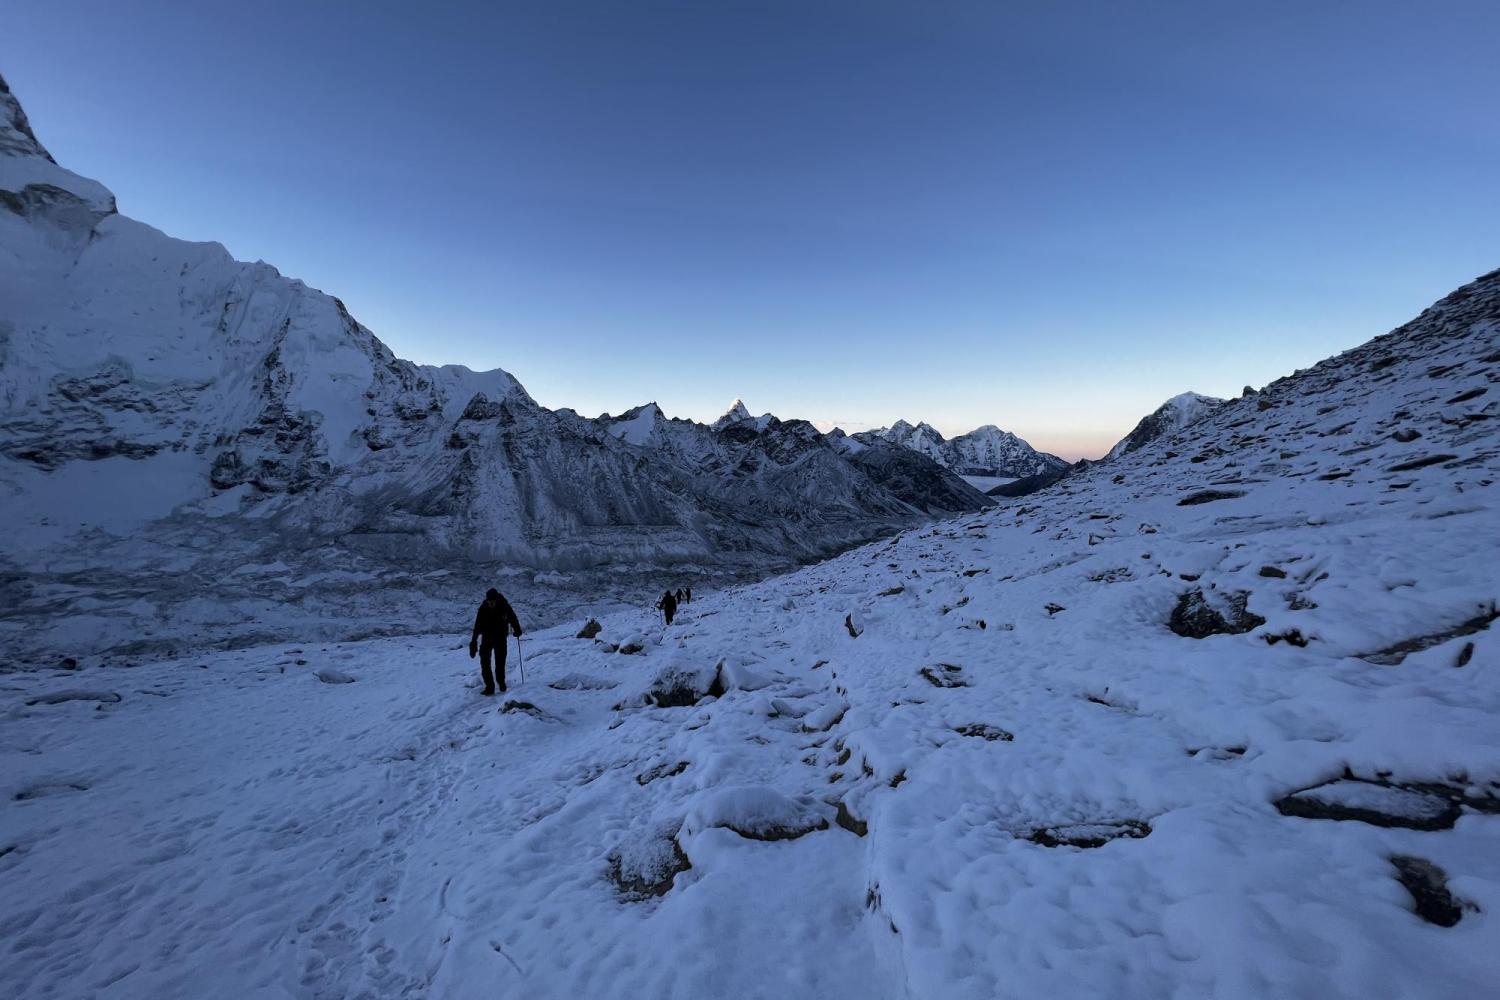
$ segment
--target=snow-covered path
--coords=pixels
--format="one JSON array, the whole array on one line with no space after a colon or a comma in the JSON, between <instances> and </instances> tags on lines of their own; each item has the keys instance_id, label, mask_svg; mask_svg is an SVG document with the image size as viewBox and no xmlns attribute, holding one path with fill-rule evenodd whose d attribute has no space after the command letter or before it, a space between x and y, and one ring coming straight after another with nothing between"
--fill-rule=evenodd
<instances>
[{"instance_id":1,"label":"snow-covered path","mask_svg":"<svg viewBox=\"0 0 1500 1000\"><path fill-rule=\"evenodd\" d=\"M546 995L708 995L757 983L751 996L857 990L886 997L871 937L860 949L866 877L858 858L830 842L847 832L781 844L739 843L735 834L705 835L700 850L726 863L699 891L658 902L621 903L603 874L606 849L635 835L649 798L636 778L683 740L665 718L642 717L610 730L615 690L548 689L574 640L527 636L531 682L511 697L534 701L544 718L477 696L473 664L451 642L388 640L338 646L268 648L112 673L97 691L54 680L40 695L32 677L7 678L8 699L17 708L3 729L8 801L0 812L0 869L12 887L2 914L15 995L473 996L484 983ZM24 705L44 694L68 700Z\"/></svg>"}]
</instances>

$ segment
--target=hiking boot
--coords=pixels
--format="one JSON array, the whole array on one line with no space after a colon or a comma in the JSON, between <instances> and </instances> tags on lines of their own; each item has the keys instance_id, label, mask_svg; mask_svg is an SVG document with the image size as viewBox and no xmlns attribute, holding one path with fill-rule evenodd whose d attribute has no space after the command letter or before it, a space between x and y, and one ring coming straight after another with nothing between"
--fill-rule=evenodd
<instances>
[{"instance_id":1,"label":"hiking boot","mask_svg":"<svg viewBox=\"0 0 1500 1000\"><path fill-rule=\"evenodd\" d=\"M482 690L482 695L487 696L493 696L495 693L495 689L491 687L487 687ZM503 691L504 689L500 689Z\"/></svg>"}]
</instances>

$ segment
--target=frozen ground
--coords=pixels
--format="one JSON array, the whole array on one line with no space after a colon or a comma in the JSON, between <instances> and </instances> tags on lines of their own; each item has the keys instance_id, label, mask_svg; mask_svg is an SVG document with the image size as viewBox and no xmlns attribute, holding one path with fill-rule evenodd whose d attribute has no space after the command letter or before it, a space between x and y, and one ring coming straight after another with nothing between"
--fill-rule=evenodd
<instances>
[{"instance_id":1,"label":"frozen ground","mask_svg":"<svg viewBox=\"0 0 1500 1000\"><path fill-rule=\"evenodd\" d=\"M1491 995L1500 973L1500 637L1492 626L1500 584L1493 385L1500 378L1497 279L1465 290L1404 331L1219 409L1205 421L1038 495L859 550L792 574L699 597L669 629L637 609L606 616L596 639L574 638L581 620L525 637L527 681L506 700L479 698L475 668L452 637L265 646L121 668L21 673L1 677L0 960L10 994L24 997L331 996L1122 998L1441 998Z\"/></svg>"},{"instance_id":2,"label":"frozen ground","mask_svg":"<svg viewBox=\"0 0 1500 1000\"><path fill-rule=\"evenodd\" d=\"M474 607L488 586L501 586L535 628L583 614L602 614L626 608L650 608L665 586L709 590L764 575L744 566L657 565L641 562L618 562L597 568L567 572L546 571L464 559L408 559L331 544L296 552L249 545L239 533L183 535L183 546L109 538L105 555L81 547L77 560L0 574L0 673L52 667L69 658L85 669L138 665L186 654L284 642L291 636L303 641L343 641L376 636L457 635L471 624Z\"/></svg>"}]
</instances>

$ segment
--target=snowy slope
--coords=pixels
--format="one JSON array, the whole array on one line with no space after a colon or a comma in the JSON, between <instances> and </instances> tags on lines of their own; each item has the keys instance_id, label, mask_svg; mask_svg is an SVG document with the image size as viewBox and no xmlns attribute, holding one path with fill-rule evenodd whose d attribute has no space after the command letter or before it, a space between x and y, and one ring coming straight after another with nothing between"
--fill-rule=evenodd
<instances>
[{"instance_id":1,"label":"snowy slope","mask_svg":"<svg viewBox=\"0 0 1500 1000\"><path fill-rule=\"evenodd\" d=\"M1145 417L1107 453L1106 459L1111 459L1143 447L1159 438L1168 436L1181 430L1224 404L1225 400L1192 392L1186 392L1167 400L1163 405Z\"/></svg>"},{"instance_id":2,"label":"snowy slope","mask_svg":"<svg viewBox=\"0 0 1500 1000\"><path fill-rule=\"evenodd\" d=\"M882 440L926 456L946 468L962 476L1006 480L1061 471L1069 463L1052 455L1038 452L1022 439L993 425L986 425L952 439L946 439L932 426L922 421L915 425L899 420L890 427L856 433L852 438L864 444Z\"/></svg>"},{"instance_id":3,"label":"snowy slope","mask_svg":"<svg viewBox=\"0 0 1500 1000\"><path fill-rule=\"evenodd\" d=\"M1489 995L1500 972L1500 681L1497 384L1500 380L1500 271L1458 291L1400 330L1215 410L1174 439L1080 471L1046 493L898 536L780 578L697 598L667 630L643 611L605 615L595 640L573 638L576 625L526 635L526 682L509 705L476 697L474 670L457 643L430 639L271 647L123 670L9 676L0 739L0 870L9 985L17 996L356 995L599 997L1266 998L1445 998Z\"/></svg>"},{"instance_id":4,"label":"snowy slope","mask_svg":"<svg viewBox=\"0 0 1500 1000\"><path fill-rule=\"evenodd\" d=\"M20 642L15 659L50 658L63 651L42 626L61 617L91 620L70 639L69 655L115 650L184 618L214 618L185 606L193 599L220 604L220 621L239 617L223 605L242 589L222 585L245 565L285 564L286 575L428 573L481 562L566 571L688 563L750 574L784 568L946 513L982 509L987 499L955 480L917 496L907 476L885 486L796 421L734 419L719 436L671 422L672 447L657 448L653 436L666 419L654 405L613 423L540 407L508 372L414 365L398 358L335 299L259 263L236 262L221 245L180 241L117 213L109 191L58 166L37 140L17 101L0 80L0 507L9 528L0 542L0 585L9 601L0 629ZM359 617L357 606L339 605L335 618Z\"/></svg>"}]
</instances>

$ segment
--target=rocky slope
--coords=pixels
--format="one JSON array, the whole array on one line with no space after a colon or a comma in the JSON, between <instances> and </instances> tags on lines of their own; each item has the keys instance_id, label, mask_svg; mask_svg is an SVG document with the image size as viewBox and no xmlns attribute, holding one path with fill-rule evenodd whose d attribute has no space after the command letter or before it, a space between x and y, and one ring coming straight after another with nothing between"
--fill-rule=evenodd
<instances>
[{"instance_id":1,"label":"rocky slope","mask_svg":"<svg viewBox=\"0 0 1500 1000\"><path fill-rule=\"evenodd\" d=\"M1107 453L1106 459L1112 459L1140 448L1159 438L1179 431L1223 405L1227 401L1191 392L1186 392L1167 400L1164 404L1143 419Z\"/></svg>"}]
</instances>

